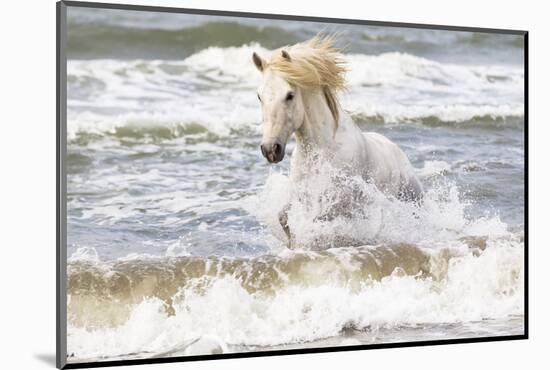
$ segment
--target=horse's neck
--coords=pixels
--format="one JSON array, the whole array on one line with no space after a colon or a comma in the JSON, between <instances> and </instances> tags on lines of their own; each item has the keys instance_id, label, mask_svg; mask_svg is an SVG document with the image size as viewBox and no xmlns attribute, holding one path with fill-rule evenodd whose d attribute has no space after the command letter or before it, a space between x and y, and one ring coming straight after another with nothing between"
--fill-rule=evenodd
<instances>
[{"instance_id":1,"label":"horse's neck","mask_svg":"<svg viewBox=\"0 0 550 370\"><path fill-rule=\"evenodd\" d=\"M308 178L311 171L315 172L319 163L329 160L331 156L335 151L335 144L334 135L336 126L332 115L324 97L321 93L308 93L304 98L305 119L300 128L295 132L296 142L296 148L292 160L290 172L291 177L294 182L298 182Z\"/></svg>"},{"instance_id":2,"label":"horse's neck","mask_svg":"<svg viewBox=\"0 0 550 370\"><path fill-rule=\"evenodd\" d=\"M300 128L296 132L296 138L298 149L306 156L319 153L331 148L334 141L335 124L334 119L325 99L321 92L312 92L303 95L304 102L305 116L304 121Z\"/></svg>"}]
</instances>

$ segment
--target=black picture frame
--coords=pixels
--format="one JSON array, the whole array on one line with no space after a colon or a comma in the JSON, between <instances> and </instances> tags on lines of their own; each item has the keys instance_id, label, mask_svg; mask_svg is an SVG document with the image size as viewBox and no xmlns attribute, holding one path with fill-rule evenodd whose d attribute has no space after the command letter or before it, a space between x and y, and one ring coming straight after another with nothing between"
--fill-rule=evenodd
<instances>
[{"instance_id":1,"label":"black picture frame","mask_svg":"<svg viewBox=\"0 0 550 370\"><path fill-rule=\"evenodd\" d=\"M529 185L529 136L528 100L529 88L529 62L528 31L518 30L470 27L348 19L279 14L255 13L153 6L73 1L59 1L56 5L56 34L57 38L56 51L56 128L57 132L56 151L56 296L56 366L60 369L71 369L165 363L257 357L379 349L471 343L524 340L529 338L529 293L528 289L529 267L529 225L528 221L529 207L528 189ZM66 49L67 37L67 7L127 10L149 12L159 12L242 17L341 24L348 24L423 29L504 34L523 36L524 40L524 184L524 197L525 201L524 216L524 334L454 339L428 340L410 342L388 343L331 347L291 349L220 354L93 362L67 363L67 297L66 293L67 271L67 204L66 200L67 184L66 158L67 154L67 64Z\"/></svg>"}]
</instances>

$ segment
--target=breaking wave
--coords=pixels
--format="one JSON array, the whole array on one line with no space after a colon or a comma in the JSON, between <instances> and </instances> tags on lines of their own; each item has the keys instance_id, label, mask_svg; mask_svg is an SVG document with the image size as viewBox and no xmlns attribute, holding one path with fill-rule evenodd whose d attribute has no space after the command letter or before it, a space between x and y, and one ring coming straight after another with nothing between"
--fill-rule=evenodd
<instances>
[{"instance_id":1,"label":"breaking wave","mask_svg":"<svg viewBox=\"0 0 550 370\"><path fill-rule=\"evenodd\" d=\"M293 204L289 212L289 224L296 235L298 249L276 248L266 254L250 257L194 255L184 248L166 250L166 256L131 255L114 260L103 260L93 248L80 248L69 258L68 283L69 353L80 359L106 359L129 354L140 357L171 355L190 355L251 350L319 341L351 333L368 342L385 341L377 332L421 325L450 325L461 322L483 323L487 320L509 319L523 314L524 241L522 232L512 231L495 215L472 219L466 217L466 205L453 185L434 187L428 190L421 206L409 205L386 197L369 184L351 178L335 189L333 179L323 172L307 186L310 196L322 195L328 191L346 193L363 185L370 198L358 210L345 218L318 221L312 216L320 211L298 203ZM262 191L243 200L243 206L284 242L285 238L277 218L280 207L291 200L286 175L272 172ZM448 166L435 162L424 169L424 178L446 170ZM344 246L354 238L355 247ZM344 245L337 237L346 235Z\"/></svg>"},{"instance_id":2,"label":"breaking wave","mask_svg":"<svg viewBox=\"0 0 550 370\"><path fill-rule=\"evenodd\" d=\"M358 344L440 338L522 333L524 306L524 238L521 218L523 186L524 73L521 64L500 63L492 57L494 37L465 33L425 32L421 30L360 30L366 50L355 46L348 56L348 88L341 96L342 106L363 129L377 125L408 153L426 189L422 204L406 204L381 193L374 185L353 177L342 179L338 172L324 166L306 187L291 188L285 162L268 170L257 148L261 130L261 111L254 92L261 80L251 61L252 51L266 56L269 49L306 38L301 25L287 30L268 24L253 25L220 18L219 22L180 23L180 18L144 21L141 16L113 17L100 25L93 14L69 25L69 57L68 66L68 167L69 251L73 253L68 262L68 361L175 356L312 346ZM345 217L325 218L316 217L341 199L352 202ZM289 250L278 216L285 204L294 241ZM449 58L433 52L448 41L456 54L470 47L467 58ZM524 38L512 36L502 41L519 56ZM304 202L304 194L315 201Z\"/></svg>"},{"instance_id":3,"label":"breaking wave","mask_svg":"<svg viewBox=\"0 0 550 370\"><path fill-rule=\"evenodd\" d=\"M259 83L259 75L250 61L251 52L268 53L259 43L237 47L209 47L180 61L152 60L123 61L113 60L70 60L68 66L68 106L69 110L68 133L70 141L80 136L131 135L147 135L169 138L206 131L219 136L226 136L237 130L247 130L259 134L260 111L254 92ZM359 123L378 124L417 123L432 126L462 127L467 126L494 127L522 127L524 114L523 95L523 70L510 66L477 66L444 64L402 53L387 53L375 56L363 55L349 55L348 91L342 95L342 105Z\"/></svg>"},{"instance_id":4,"label":"breaking wave","mask_svg":"<svg viewBox=\"0 0 550 370\"><path fill-rule=\"evenodd\" d=\"M281 256L267 256L254 259L181 257L127 260L111 263L76 261L69 264L69 352L80 358L107 358L124 354L158 355L168 350L182 355L220 353L242 345L257 347L309 342L335 336L346 330L361 332L415 325L493 320L523 314L523 247L520 240L506 239L471 240L437 249L425 248L404 244L338 249L322 252L291 251ZM202 345L190 346L200 340Z\"/></svg>"}]
</instances>

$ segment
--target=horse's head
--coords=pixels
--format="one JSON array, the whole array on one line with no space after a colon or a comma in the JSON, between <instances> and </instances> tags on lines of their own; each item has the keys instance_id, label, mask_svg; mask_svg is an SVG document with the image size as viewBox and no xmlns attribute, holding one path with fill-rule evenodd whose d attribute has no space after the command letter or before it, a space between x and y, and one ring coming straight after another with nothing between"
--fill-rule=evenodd
<instances>
[{"instance_id":1,"label":"horse's head","mask_svg":"<svg viewBox=\"0 0 550 370\"><path fill-rule=\"evenodd\" d=\"M323 37L317 36L307 41L274 51L269 60L264 60L254 52L252 59L256 67L262 74L262 82L258 90L258 97L262 105L263 121L263 137L261 147L262 153L270 163L280 162L284 158L286 144L292 133L300 129L304 123L306 115L310 115L315 108L320 109L312 103L314 97L324 99L329 112L326 120L317 120L316 124L322 124L328 122L334 122L334 130L325 130L325 134L329 136L334 133L338 126L339 116L339 110L336 95L336 91L343 88L345 83L345 62L341 53L333 46L334 40L332 36Z\"/></svg>"},{"instance_id":2,"label":"horse's head","mask_svg":"<svg viewBox=\"0 0 550 370\"><path fill-rule=\"evenodd\" d=\"M271 163L279 163L284 157L286 144L293 132L299 129L304 120L305 115L301 89L289 83L277 70L270 68L268 63L255 53L253 55L253 61L259 71L262 72L262 82L257 92L258 98L262 107L263 121L263 138L260 146L263 156ZM288 63L292 63L290 55L286 51L282 50L279 57Z\"/></svg>"}]
</instances>

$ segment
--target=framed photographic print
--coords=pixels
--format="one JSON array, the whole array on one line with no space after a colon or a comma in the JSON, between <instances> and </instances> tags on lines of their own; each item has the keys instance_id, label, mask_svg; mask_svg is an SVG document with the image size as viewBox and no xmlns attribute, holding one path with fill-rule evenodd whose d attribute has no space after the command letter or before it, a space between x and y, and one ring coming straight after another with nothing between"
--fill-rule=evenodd
<instances>
[{"instance_id":1,"label":"framed photographic print","mask_svg":"<svg viewBox=\"0 0 550 370\"><path fill-rule=\"evenodd\" d=\"M473 342L527 338L527 46L527 31L520 31L277 15L65 1L57 4L58 49L57 72L57 209L57 367L71 368Z\"/></svg>"}]
</instances>

